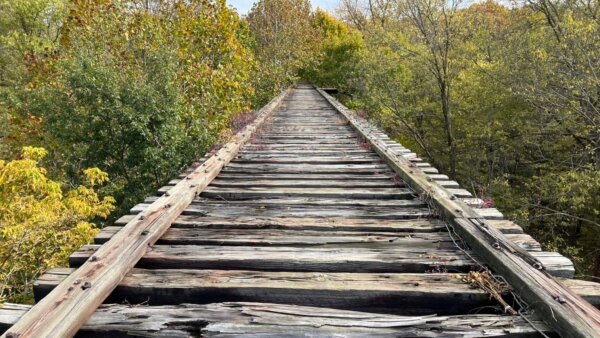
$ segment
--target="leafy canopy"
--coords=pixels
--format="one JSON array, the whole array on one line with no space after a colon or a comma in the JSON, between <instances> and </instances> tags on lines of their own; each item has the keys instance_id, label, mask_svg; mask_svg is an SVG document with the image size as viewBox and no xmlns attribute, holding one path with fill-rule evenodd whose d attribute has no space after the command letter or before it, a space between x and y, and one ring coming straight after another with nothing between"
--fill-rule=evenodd
<instances>
[{"instance_id":1,"label":"leafy canopy","mask_svg":"<svg viewBox=\"0 0 600 338\"><path fill-rule=\"evenodd\" d=\"M66 265L70 254L82 245L90 242L98 231L90 221L97 217L106 218L114 207L114 199L110 197L99 198L97 186L108 182L108 175L97 168L90 168L83 171L84 183L72 189L64 189L60 183L49 179L46 170L38 164L48 153L44 148L24 147L22 151L22 158L7 162L0 160L0 282L0 300L24 301L31 296L30 282L49 268Z\"/></svg>"}]
</instances>

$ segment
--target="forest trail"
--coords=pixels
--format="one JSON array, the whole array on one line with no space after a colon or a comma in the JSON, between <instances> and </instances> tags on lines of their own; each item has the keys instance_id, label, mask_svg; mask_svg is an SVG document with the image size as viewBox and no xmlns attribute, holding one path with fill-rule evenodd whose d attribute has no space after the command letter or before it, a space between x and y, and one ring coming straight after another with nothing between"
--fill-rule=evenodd
<instances>
[{"instance_id":1,"label":"forest trail","mask_svg":"<svg viewBox=\"0 0 600 338\"><path fill-rule=\"evenodd\" d=\"M567 304L579 304L576 296L554 304L564 310L552 308L558 319L552 323L542 310L532 307L526 317L502 313L506 302L519 311L519 305L504 285L489 283L486 276L471 273L481 271L480 261L503 275L522 299L549 299L549 295L530 296L528 288L513 283L520 278L532 278L544 287L552 274L593 305L600 305L600 292L595 283L572 280L574 270L571 261L557 253L541 251L540 244L494 208L478 208L484 203L411 152L362 120L349 118L335 101L310 85L298 85L287 94L271 113L226 164L216 169L215 178L174 217L158 240L150 245L133 269L129 270L103 304L81 328L80 336L230 337L234 336L277 337L335 336L528 337L558 331L564 335L579 318L575 314L569 323L559 316L573 314ZM79 267L102 258L94 258L100 247L146 212L172 194L190 175L210 172L199 163L115 223L96 236L95 244L84 246L70 257L71 268L52 269L34 284L37 302L45 297ZM0 310L0 324L6 330L31 307L9 304ZM517 273L512 277L500 267L522 261L542 265L545 272ZM469 237L470 221L484 224L497 242L485 243L487 236ZM462 218L450 215L457 210L443 210L453 203L460 203ZM486 245L497 248L497 260L484 250ZM501 297L494 298L481 287L499 291ZM26 337L14 331L8 330L5 337ZM428 182L430 194L423 194L421 182ZM522 271L536 270L523 264ZM586 332L584 326L572 336ZM483 278L478 288L476 276ZM553 289L563 298L560 288ZM501 255L516 256L508 260ZM220 157L209 161L225 161ZM471 249L463 245L461 236Z\"/></svg>"}]
</instances>

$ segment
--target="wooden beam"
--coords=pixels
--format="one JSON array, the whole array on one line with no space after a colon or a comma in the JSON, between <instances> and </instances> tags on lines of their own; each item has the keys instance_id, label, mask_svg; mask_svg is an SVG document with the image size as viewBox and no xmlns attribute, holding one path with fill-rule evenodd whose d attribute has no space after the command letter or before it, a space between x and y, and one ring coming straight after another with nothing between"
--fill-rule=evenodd
<instances>
[{"instance_id":1,"label":"wooden beam","mask_svg":"<svg viewBox=\"0 0 600 338\"><path fill-rule=\"evenodd\" d=\"M411 246L402 246L398 244L392 248L388 247L374 249L368 248L342 247L338 248L318 247L242 246L206 246L184 245L156 245L139 260L137 266L145 268L162 268L171 269L180 268L203 269L236 269L266 271L378 272L412 272L423 273L443 269L466 272L472 270L472 263L465 254L456 250L437 250L417 245ZM78 266L95 256L99 245L85 245L69 257L71 267Z\"/></svg>"},{"instance_id":2,"label":"wooden beam","mask_svg":"<svg viewBox=\"0 0 600 338\"><path fill-rule=\"evenodd\" d=\"M336 231L328 230L327 232L311 230L247 229L217 229L195 228L184 229L171 227L156 244L201 245L243 245L266 246L270 245L287 246L313 246L326 245L331 246L336 245L341 246L366 244L374 246L409 245L418 244L436 249L456 248L447 232L432 233L422 232L424 233L415 232L403 233L370 231L366 232L356 231ZM529 251L541 251L540 244L527 234L512 234L507 237ZM122 228L117 226L104 227L95 238L95 244L103 244Z\"/></svg>"},{"instance_id":3,"label":"wooden beam","mask_svg":"<svg viewBox=\"0 0 600 338\"><path fill-rule=\"evenodd\" d=\"M127 275L106 301L119 303L126 300L132 303L149 302L154 305L175 304L188 302L245 301L255 301L349 309L364 311L375 307L377 312L401 314L455 314L466 313L473 309L492 304L487 293L464 282L465 275L456 273L409 274L405 273L338 273L316 272L272 272L233 270L222 270L156 269L150 270L134 268ZM34 294L37 300L46 295L75 269L57 268L49 270L34 283ZM600 283L566 279L561 279L581 296L596 306L600 305Z\"/></svg>"},{"instance_id":4,"label":"wooden beam","mask_svg":"<svg viewBox=\"0 0 600 338\"><path fill-rule=\"evenodd\" d=\"M444 218L450 222L469 245L495 272L501 274L515 289L517 293L545 318L548 324L564 337L600 337L600 311L570 290L542 269L543 265L526 251L521 249L479 216L476 211L455 197L451 189L447 189L435 183L426 175L427 171L419 169L407 159L391 150L387 140L379 136L381 133L367 121L357 116L347 108L323 91L319 90L322 96L334 106L349 122L355 129L390 166L394 171L418 193L432 201L438 208ZM427 170L432 173L438 170Z\"/></svg>"},{"instance_id":5,"label":"wooden beam","mask_svg":"<svg viewBox=\"0 0 600 338\"><path fill-rule=\"evenodd\" d=\"M436 220L423 219L401 220L377 219L378 220L335 217L336 218L318 217L260 217L252 216L230 217L208 217L189 215L181 215L173 222L172 227L181 228L202 228L225 229L278 229L331 231L335 230L350 231L377 231L410 232L416 231L425 232L444 231L445 227L443 223ZM119 226L126 224L134 217L134 215L125 215L116 221L114 225ZM510 228L503 228L512 233L522 233L522 229Z\"/></svg>"},{"instance_id":6,"label":"wooden beam","mask_svg":"<svg viewBox=\"0 0 600 338\"><path fill-rule=\"evenodd\" d=\"M132 306L112 304L100 307L82 328L81 337L199 337L286 337L291 338L333 336L340 337L358 337L375 336L381 338L428 336L432 338L451 337L497 337L523 338L537 336L537 331L521 317L482 314L476 315L410 317L280 304L258 303L230 303L188 304L161 306ZM4 308L0 309L0 329L10 326L29 309L30 305L5 304ZM548 327L538 319L534 319L533 324L543 332L551 333Z\"/></svg>"},{"instance_id":7,"label":"wooden beam","mask_svg":"<svg viewBox=\"0 0 600 338\"><path fill-rule=\"evenodd\" d=\"M2 336L4 337L18 338L33 337L72 337L128 272L165 232L179 215L208 184L217 176L221 169L235 157L241 147L281 103L288 94L289 89L280 94L259 111L255 120L236 135L215 154L207 160L184 179L132 220L118 233L107 242L76 271L68 277L46 297L37 304Z\"/></svg>"},{"instance_id":8,"label":"wooden beam","mask_svg":"<svg viewBox=\"0 0 600 338\"><path fill-rule=\"evenodd\" d=\"M231 269L249 269L267 271L310 271L355 272L428 272L442 270L467 272L473 269L473 263L466 255L452 247L452 250L444 250L442 246L433 248L425 243L415 243L409 246L399 242L389 246L343 247L318 246L308 247L257 246L229 246L157 245L140 260L137 266L151 268L176 268L180 267L204 269L226 268ZM568 269L570 261L556 252L531 252L532 256L546 266L547 272L560 277L573 277ZM71 267L79 266L88 260L97 250L98 245L85 245L70 256ZM478 255L472 251L470 255L479 259Z\"/></svg>"},{"instance_id":9,"label":"wooden beam","mask_svg":"<svg viewBox=\"0 0 600 338\"><path fill-rule=\"evenodd\" d=\"M423 274L397 273L348 273L314 272L274 272L239 270L148 269L132 269L108 298L109 302L121 303L126 300L131 303L149 302L154 305L178 304L187 302L202 303L225 301L254 301L366 311L407 315L424 314L456 314L469 313L474 309L495 304L484 291L464 283L462 274L435 273ZM54 288L71 270L70 269L51 269L35 282L35 297L39 298Z\"/></svg>"}]
</instances>

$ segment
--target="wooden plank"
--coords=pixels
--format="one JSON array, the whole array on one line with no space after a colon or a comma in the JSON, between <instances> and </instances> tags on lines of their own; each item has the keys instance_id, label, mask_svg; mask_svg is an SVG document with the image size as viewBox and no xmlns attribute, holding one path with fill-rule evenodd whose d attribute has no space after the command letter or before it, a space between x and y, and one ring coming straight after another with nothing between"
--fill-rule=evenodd
<instances>
[{"instance_id":1,"label":"wooden plank","mask_svg":"<svg viewBox=\"0 0 600 338\"><path fill-rule=\"evenodd\" d=\"M365 177L372 175L391 174L389 168L381 167L376 169L362 168L354 168L339 169L316 166L304 166L286 167L270 166L266 165L262 167L247 168L229 167L224 169L222 173L243 175L244 174L308 174L331 175L362 175Z\"/></svg>"},{"instance_id":2,"label":"wooden plank","mask_svg":"<svg viewBox=\"0 0 600 338\"><path fill-rule=\"evenodd\" d=\"M450 180L439 180L435 182L445 188L458 188L460 187L458 183L458 182Z\"/></svg>"},{"instance_id":3,"label":"wooden plank","mask_svg":"<svg viewBox=\"0 0 600 338\"><path fill-rule=\"evenodd\" d=\"M338 151L342 152L347 151L353 151L358 149L362 149L367 151L370 149L364 148L357 148L356 144L352 145L348 145L314 144L295 145L293 144L256 144L247 144L244 149L248 150L271 151L292 151L296 150L300 152L327 151Z\"/></svg>"},{"instance_id":4,"label":"wooden plank","mask_svg":"<svg viewBox=\"0 0 600 338\"><path fill-rule=\"evenodd\" d=\"M569 278L573 278L575 273L574 267L571 261L566 257L557 252L549 252L541 251L537 252L533 251L528 253L545 267L545 271L553 276Z\"/></svg>"},{"instance_id":5,"label":"wooden plank","mask_svg":"<svg viewBox=\"0 0 600 338\"><path fill-rule=\"evenodd\" d=\"M464 282L462 274L434 273L425 274L367 273L290 272L270 272L235 270L200 270L178 269L171 270L157 269L149 270L135 268L126 276L109 299L110 302L121 302L125 299L133 303L137 303L147 301L151 304L175 304L187 302L204 303L226 301L257 301L329 308L345 309L409 315L424 314L457 314L466 313L475 308L492 304L488 295ZM53 269L41 277L35 284L35 293L37 298L42 297L69 273L69 269Z\"/></svg>"},{"instance_id":6,"label":"wooden plank","mask_svg":"<svg viewBox=\"0 0 600 338\"><path fill-rule=\"evenodd\" d=\"M426 207L426 203L416 198L410 199L353 199L331 198L295 197L282 197L261 198L236 200L228 200L227 205L242 205L263 207L282 205L289 205L322 206L326 207L339 206L368 206L391 207L396 207L400 208L407 207ZM221 204L225 203L222 198L212 198L198 197L193 202L208 205ZM133 208L138 210L158 198L154 196L155 197L147 198L145 202Z\"/></svg>"},{"instance_id":7,"label":"wooden plank","mask_svg":"<svg viewBox=\"0 0 600 338\"><path fill-rule=\"evenodd\" d=\"M181 269L167 270L155 269L149 270L136 268L131 270L108 301L119 302L128 299L133 302L147 301L149 296L153 297L152 304L172 304L183 303L203 298L203 303L233 299L223 294L237 295L237 300L268 301L301 305L312 305L352 309L363 309L374 306L368 302L375 303L379 312L408 313L449 313L456 314L461 313L460 309L444 306L443 302L460 301L464 309L476 308L486 301L484 297L489 299L481 289L475 288L464 282L464 275L455 273L405 274L386 273L382 274L364 273L267 272L236 270L193 270ZM75 269L68 268L56 268L50 270L35 282L35 297L40 300ZM600 306L600 283L569 279L560 279L581 296L596 306ZM420 293L423 297L421 304L417 305L417 310L405 309L404 302L386 302L392 299L374 299L377 293L383 298L395 297L412 299L417 302ZM273 290L280 290L280 296L271 296ZM221 298L211 300L211 292ZM371 291L373 299L367 296ZM426 303L435 299L433 304ZM225 289L229 291L213 292ZM333 292L337 294L327 295Z\"/></svg>"},{"instance_id":8,"label":"wooden plank","mask_svg":"<svg viewBox=\"0 0 600 338\"><path fill-rule=\"evenodd\" d=\"M409 317L317 308L264 303L236 303L228 302L203 305L185 304L170 306L131 306L114 304L101 306L83 327L81 333L76 337L106 337L110 336L127 337L194 337L200 334L207 337L286 337L290 338L311 337L348 337L375 336L380 338L413 337L425 334L433 338L454 336L460 331L462 337L508 337L517 338L534 336L536 332L523 318L497 315L480 315ZM5 328L13 323L29 309L29 305L5 304L4 308L0 309L0 329ZM535 318L533 324L543 332L550 333L547 326Z\"/></svg>"},{"instance_id":9,"label":"wooden plank","mask_svg":"<svg viewBox=\"0 0 600 338\"><path fill-rule=\"evenodd\" d=\"M574 279L561 278L560 281L566 286L574 292L582 297L591 304L600 309L600 283L589 281L580 280Z\"/></svg>"},{"instance_id":10,"label":"wooden plank","mask_svg":"<svg viewBox=\"0 0 600 338\"><path fill-rule=\"evenodd\" d=\"M2 336L35 337L71 337L118 284L123 277L146 252L150 245L157 241L186 206L193 200L197 193L205 188L218 174L222 167L234 158L241 147L279 104L284 100L287 90L274 99L259 112L255 121L247 126L211 158L189 175L188 179L178 184L167 194L147 208L138 218L131 221L96 252L93 258L86 262L74 273L66 279L49 295L37 304Z\"/></svg>"},{"instance_id":11,"label":"wooden plank","mask_svg":"<svg viewBox=\"0 0 600 338\"><path fill-rule=\"evenodd\" d=\"M494 208L478 208L474 210L478 215L486 219L492 219L499 220L504 219L504 216L498 209Z\"/></svg>"},{"instance_id":12,"label":"wooden plank","mask_svg":"<svg viewBox=\"0 0 600 338\"><path fill-rule=\"evenodd\" d=\"M173 222L172 227L179 228L203 228L226 229L285 229L308 230L331 231L335 230L346 231L382 231L405 232L429 232L446 230L445 226L440 221L425 219L399 220L392 220L382 219L378 220L368 219L356 219L337 217L330 218L292 217L208 217L188 215L181 215ZM135 215L125 215L115 222L115 225L120 226L125 224L131 219L135 218Z\"/></svg>"},{"instance_id":13,"label":"wooden plank","mask_svg":"<svg viewBox=\"0 0 600 338\"><path fill-rule=\"evenodd\" d=\"M244 174L235 174L223 172L217 178L222 179L249 180L291 180L295 179L318 180L329 180L333 179L340 180L362 180L367 179L371 181L388 181L393 179L393 175L379 174L377 175L373 174L368 176L352 174L344 174L328 175L304 173L302 174L278 174L258 173L242 175Z\"/></svg>"},{"instance_id":14,"label":"wooden plank","mask_svg":"<svg viewBox=\"0 0 600 338\"><path fill-rule=\"evenodd\" d=\"M447 175L439 174L431 174L427 176L436 181L450 180L449 179L449 177Z\"/></svg>"},{"instance_id":15,"label":"wooden plank","mask_svg":"<svg viewBox=\"0 0 600 338\"><path fill-rule=\"evenodd\" d=\"M453 223L456 229L473 249L480 255L484 261L498 273L502 274L515 289L517 293L544 317L549 319L548 324L560 334L567 337L600 337L600 311L584 300L547 273L534 267L535 258L520 249L500 232L483 220L467 205L452 197L452 192L440 186L430 184L424 170L415 170L414 165L404 158L388 152L385 142L370 134L376 129L363 119L357 117L345 107L325 93L319 92L345 117L361 136L368 140L374 150L393 168L396 173L419 193L426 193L438 207L444 217Z\"/></svg>"},{"instance_id":16,"label":"wooden plank","mask_svg":"<svg viewBox=\"0 0 600 338\"><path fill-rule=\"evenodd\" d=\"M307 168L312 172L330 172L337 173L341 171L356 171L361 170L365 171L368 170L372 173L375 173L379 170L389 171L389 167L382 163L380 164L315 164ZM296 170L303 169L296 164L283 163L281 164L264 164L238 163L233 162L228 165L228 169L243 169L252 170L275 171Z\"/></svg>"},{"instance_id":17,"label":"wooden plank","mask_svg":"<svg viewBox=\"0 0 600 338\"><path fill-rule=\"evenodd\" d=\"M313 188L320 188L324 187L329 188L391 188L404 186L403 182L394 182L390 179L386 181L370 180L369 178L359 181L336 180L334 175L329 181L321 180L240 180L240 181L229 179L215 179L211 184L212 187L241 187L245 188L258 187L268 187Z\"/></svg>"},{"instance_id":18,"label":"wooden plank","mask_svg":"<svg viewBox=\"0 0 600 338\"><path fill-rule=\"evenodd\" d=\"M269 139L260 139L254 143L263 144L277 144L300 145L309 145L313 144L320 145L324 144L335 145L351 145L356 144L354 140L348 139L334 139L304 140L299 140L293 139L287 140L279 139L275 140Z\"/></svg>"},{"instance_id":19,"label":"wooden plank","mask_svg":"<svg viewBox=\"0 0 600 338\"><path fill-rule=\"evenodd\" d=\"M430 212L428 208L420 207L406 207L400 208L396 207L346 206L334 206L330 207L326 206L278 205L273 205L268 207L236 205L232 205L225 203L220 206L214 205L207 205L192 203L181 213L185 215L196 215L204 217L242 217L246 216L265 217L316 217L331 218L335 217L352 218L364 218L376 220L385 219L407 219L424 218L429 216Z\"/></svg>"},{"instance_id":20,"label":"wooden plank","mask_svg":"<svg viewBox=\"0 0 600 338\"><path fill-rule=\"evenodd\" d=\"M261 180L241 180L239 181L227 179L219 179L212 182L210 186L215 188L219 187L230 188L253 189L274 187L275 188L319 188L323 189L336 188L345 188L349 189L358 188L388 188L405 187L404 183L390 179L386 181L377 180L371 181L367 179L351 181L335 180L333 178L329 181L321 180ZM173 187L171 184L160 188L156 192L159 197Z\"/></svg>"},{"instance_id":21,"label":"wooden plank","mask_svg":"<svg viewBox=\"0 0 600 338\"><path fill-rule=\"evenodd\" d=\"M523 231L522 227L511 221L505 220L488 220L485 222L502 233L507 234L516 234L523 233Z\"/></svg>"},{"instance_id":22,"label":"wooden plank","mask_svg":"<svg viewBox=\"0 0 600 338\"><path fill-rule=\"evenodd\" d=\"M466 272L472 269L472 261L462 253L455 250L441 250L415 247L379 248L375 249L365 248L313 248L249 246L240 247L236 246L223 247L219 246L163 245L156 245L138 261L137 267L158 269L159 268L171 269L180 268L207 269L246 269L261 271L309 271L332 272L415 272L439 271L441 269ZM72 267L80 266L96 253L99 245L85 245L70 256L69 262Z\"/></svg>"},{"instance_id":23,"label":"wooden plank","mask_svg":"<svg viewBox=\"0 0 600 338\"><path fill-rule=\"evenodd\" d=\"M388 231L405 232L416 231L421 232L446 231L446 227L441 221L423 219L405 220L390 220L384 219L378 220L345 218L341 217L321 218L302 217L298 218L290 217L201 217L190 215L181 215L173 222L172 226L186 228L194 227L252 229L252 228L269 229L327 230L358 231ZM505 234L523 234L522 228L514 223L505 220L503 221L488 221L489 224ZM135 217L135 215L125 215L115 222L115 226L123 226Z\"/></svg>"},{"instance_id":24,"label":"wooden plank","mask_svg":"<svg viewBox=\"0 0 600 338\"><path fill-rule=\"evenodd\" d=\"M202 269L226 268L231 269L251 269L265 271L322 271L345 272L410 272L451 271L468 271L473 269L473 261L453 247L451 250L445 250L441 247L432 248L415 244L411 246L379 247L341 247L337 248L319 247L312 248L247 246L243 247L236 247L177 245L163 245L153 247L138 263L138 267L155 268L176 268L180 267ZM565 257L557 253L531 251L531 255L544 265L547 272L555 276L571 278L574 272ZM98 250L99 245L86 245L71 255L69 261L72 267L81 265ZM474 253L469 253L473 257L479 257Z\"/></svg>"},{"instance_id":25,"label":"wooden plank","mask_svg":"<svg viewBox=\"0 0 600 338\"><path fill-rule=\"evenodd\" d=\"M292 197L308 197L331 198L345 198L368 199L393 199L410 198L414 196L412 191L408 189L398 188L323 188L316 189L314 188L296 188L274 187L272 188L264 187L230 188L218 187L209 187L202 192L201 196L213 198L236 199L263 197L279 197L283 196Z\"/></svg>"},{"instance_id":26,"label":"wooden plank","mask_svg":"<svg viewBox=\"0 0 600 338\"><path fill-rule=\"evenodd\" d=\"M257 156L270 155L281 157L311 156L338 156L342 155L344 156L367 155L375 155L372 151L367 150L357 147L342 149L325 149L321 150L301 149L277 149L263 150L251 149L246 146L240 155L244 154Z\"/></svg>"},{"instance_id":27,"label":"wooden plank","mask_svg":"<svg viewBox=\"0 0 600 338\"><path fill-rule=\"evenodd\" d=\"M355 247L363 245L368 247L387 246L411 246L428 247L432 249L452 249L456 247L448 234L443 232L439 233L407 232L403 233L393 232L329 231L325 233L315 230L248 229L244 229L170 228L157 242L157 244L202 245L248 245L252 246L263 245L292 246L351 246ZM506 236L528 251L541 251L540 244L527 234L516 234ZM94 240L95 244L103 244L122 228L114 225L103 228Z\"/></svg>"},{"instance_id":28,"label":"wooden plank","mask_svg":"<svg viewBox=\"0 0 600 338\"><path fill-rule=\"evenodd\" d=\"M446 189L449 193L458 198L470 198L474 196L467 190L465 189L454 189L450 188L451 189Z\"/></svg>"},{"instance_id":29,"label":"wooden plank","mask_svg":"<svg viewBox=\"0 0 600 338\"><path fill-rule=\"evenodd\" d=\"M272 245L283 246L351 246L356 247L366 243L370 248L378 245L391 246L412 246L449 249L454 248L448 233L426 233L408 232L404 233L373 231L366 232L356 231L329 231L325 233L321 231L311 230L251 229L194 229L170 228L156 244L201 245L231 245L268 246ZM95 243L101 245L122 228L117 226L104 227L95 238ZM527 238L522 240L527 243Z\"/></svg>"},{"instance_id":30,"label":"wooden plank","mask_svg":"<svg viewBox=\"0 0 600 338\"><path fill-rule=\"evenodd\" d=\"M365 156L341 156L335 157L331 156L327 157L323 156L319 157L301 157L299 156L294 158L290 157L272 157L262 156L260 157L240 157L233 162L234 163L263 164L261 163L270 164L358 164L381 163L381 159L377 157Z\"/></svg>"}]
</instances>

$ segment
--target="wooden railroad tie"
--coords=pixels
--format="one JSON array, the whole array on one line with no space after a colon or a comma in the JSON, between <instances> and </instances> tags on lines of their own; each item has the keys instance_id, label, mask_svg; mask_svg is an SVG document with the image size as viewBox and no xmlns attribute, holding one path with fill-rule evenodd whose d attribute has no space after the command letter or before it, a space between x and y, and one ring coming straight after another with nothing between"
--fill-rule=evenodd
<instances>
[{"instance_id":1,"label":"wooden railroad tie","mask_svg":"<svg viewBox=\"0 0 600 338\"><path fill-rule=\"evenodd\" d=\"M413 336L523 337L557 333L565 337L600 337L600 284L575 280L572 262L557 253L542 251L540 244L494 208L480 208L483 202L413 153L352 112L322 90L300 84L281 93L257 113L257 119L233 137L230 142L197 163L97 235L93 244L84 246L70 257L70 268L51 269L34 284L35 306L7 304L0 311L0 323L5 337L136 336L186 337L207 336L333 336L338 335L392 337Z\"/></svg>"}]
</instances>

